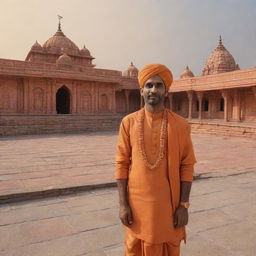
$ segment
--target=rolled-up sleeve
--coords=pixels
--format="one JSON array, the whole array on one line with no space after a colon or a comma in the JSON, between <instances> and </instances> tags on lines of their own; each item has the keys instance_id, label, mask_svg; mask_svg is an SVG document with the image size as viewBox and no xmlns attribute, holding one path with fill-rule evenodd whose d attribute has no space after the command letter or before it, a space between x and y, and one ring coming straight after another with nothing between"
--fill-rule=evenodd
<instances>
[{"instance_id":1,"label":"rolled-up sleeve","mask_svg":"<svg viewBox=\"0 0 256 256\"><path fill-rule=\"evenodd\" d=\"M115 179L127 179L128 177L130 165L131 153L130 137L129 132L129 123L127 119L128 118L124 118L121 123L120 126L117 144L116 151L116 162L115 175Z\"/></svg>"},{"instance_id":2,"label":"rolled-up sleeve","mask_svg":"<svg viewBox=\"0 0 256 256\"><path fill-rule=\"evenodd\" d=\"M194 169L194 165L196 162L192 141L191 139L190 126L191 125L187 124L186 127L184 134L182 137L183 138L182 141L183 141L181 149L181 154L180 173L180 180L183 181L189 181L189 182L193 181Z\"/></svg>"}]
</instances>

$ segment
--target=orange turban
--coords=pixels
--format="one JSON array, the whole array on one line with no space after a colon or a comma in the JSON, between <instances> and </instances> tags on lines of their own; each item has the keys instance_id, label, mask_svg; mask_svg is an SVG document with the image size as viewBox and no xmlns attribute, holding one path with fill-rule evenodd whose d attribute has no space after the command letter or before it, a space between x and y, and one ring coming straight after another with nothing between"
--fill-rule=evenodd
<instances>
[{"instance_id":1,"label":"orange turban","mask_svg":"<svg viewBox=\"0 0 256 256\"><path fill-rule=\"evenodd\" d=\"M146 81L152 77L156 75L160 76L160 77L164 83L167 89L171 86L173 79L172 73L165 65L159 64L150 64L148 65L147 65L139 71L138 75L138 79L140 87L143 87Z\"/></svg>"}]
</instances>

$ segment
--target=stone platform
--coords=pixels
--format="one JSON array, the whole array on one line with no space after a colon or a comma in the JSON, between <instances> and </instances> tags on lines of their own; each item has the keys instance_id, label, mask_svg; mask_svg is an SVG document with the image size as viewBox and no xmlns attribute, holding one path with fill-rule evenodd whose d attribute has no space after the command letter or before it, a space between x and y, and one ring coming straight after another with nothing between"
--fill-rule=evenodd
<instances>
[{"instance_id":1,"label":"stone platform","mask_svg":"<svg viewBox=\"0 0 256 256\"><path fill-rule=\"evenodd\" d=\"M114 186L114 178L113 180L115 146L117 138L117 132L105 132L103 133L97 133L73 135L35 135L0 138L0 202L14 201L55 195L105 186ZM221 137L206 135L192 134L193 140L198 162L196 168L196 178L206 179L210 177L219 177L254 171L256 170L256 158L254 157L256 148L256 140L243 138Z\"/></svg>"},{"instance_id":2,"label":"stone platform","mask_svg":"<svg viewBox=\"0 0 256 256\"><path fill-rule=\"evenodd\" d=\"M232 121L226 122L222 120L214 119L205 119L201 121L197 119L194 119L190 120L191 129L193 133L201 134L205 134L221 136L239 137L244 138L249 138L256 139L256 122L236 122Z\"/></svg>"},{"instance_id":3,"label":"stone platform","mask_svg":"<svg viewBox=\"0 0 256 256\"><path fill-rule=\"evenodd\" d=\"M108 131L117 131L122 117L121 115L108 115L104 114L90 115L85 115L59 114L57 115L1 115L0 120L0 136L8 136L42 134L70 133L74 134L87 132Z\"/></svg>"},{"instance_id":4,"label":"stone platform","mask_svg":"<svg viewBox=\"0 0 256 256\"><path fill-rule=\"evenodd\" d=\"M8 204L0 206L0 256L7 256L122 256L124 236L118 217L118 197L116 189L101 189L69 196ZM190 200L191 202L189 222L187 230L188 237L186 246L182 243L181 256L256 256L255 238L256 234L256 206L255 202L256 194L256 171L238 175L198 180L193 183Z\"/></svg>"},{"instance_id":5,"label":"stone platform","mask_svg":"<svg viewBox=\"0 0 256 256\"><path fill-rule=\"evenodd\" d=\"M75 115L71 114L65 115L66 114L50 115L24 115L0 115L0 136L34 135L49 134L78 134L88 132L96 132L117 131L119 128L120 122L123 116L122 114L108 115ZM233 121L225 122L224 120L214 119L204 119L200 121L197 119L193 119L189 121L191 125L191 129L193 133L227 136L235 137L250 138L256 139L256 122L231 122Z\"/></svg>"}]
</instances>

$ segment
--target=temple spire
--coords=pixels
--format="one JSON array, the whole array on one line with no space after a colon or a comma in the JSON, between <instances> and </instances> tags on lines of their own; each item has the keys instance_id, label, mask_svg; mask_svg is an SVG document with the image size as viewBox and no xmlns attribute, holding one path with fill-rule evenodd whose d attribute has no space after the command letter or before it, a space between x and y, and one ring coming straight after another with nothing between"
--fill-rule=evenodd
<instances>
[{"instance_id":1,"label":"temple spire","mask_svg":"<svg viewBox=\"0 0 256 256\"><path fill-rule=\"evenodd\" d=\"M61 20L63 17L59 15L58 16L59 21L58 26L58 32L62 32L61 27Z\"/></svg>"}]
</instances>

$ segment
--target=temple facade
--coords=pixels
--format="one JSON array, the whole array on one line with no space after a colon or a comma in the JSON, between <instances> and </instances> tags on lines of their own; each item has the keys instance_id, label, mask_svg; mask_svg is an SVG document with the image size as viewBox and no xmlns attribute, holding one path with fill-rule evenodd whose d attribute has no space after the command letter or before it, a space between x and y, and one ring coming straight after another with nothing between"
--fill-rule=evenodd
<instances>
[{"instance_id":1,"label":"temple facade","mask_svg":"<svg viewBox=\"0 0 256 256\"><path fill-rule=\"evenodd\" d=\"M41 45L36 41L24 61L0 59L0 114L2 119L14 119L20 116L84 116L110 116L108 117L121 116L136 111L142 107L143 103L140 96L137 78L138 70L133 63L123 72L114 70L96 68L93 62L94 58L85 46L80 49L77 45L64 34L60 22L56 33ZM256 124L256 68L241 70L231 54L224 46L221 37L216 48L209 57L202 71L202 75L195 77L192 71L187 66L178 79L173 81L165 106L193 122L201 122L205 120L213 122L231 122Z\"/></svg>"},{"instance_id":2,"label":"temple facade","mask_svg":"<svg viewBox=\"0 0 256 256\"><path fill-rule=\"evenodd\" d=\"M233 57L224 46L220 37L219 43L216 48L209 57L202 71L202 76L195 77L192 71L187 67L182 73L179 80L175 80L173 85L170 89L169 98L172 110L189 119L208 120L217 121L252 122L256 122L256 68L240 70L239 66L235 61Z\"/></svg>"},{"instance_id":3,"label":"temple facade","mask_svg":"<svg viewBox=\"0 0 256 256\"><path fill-rule=\"evenodd\" d=\"M117 109L116 102L116 96L122 86L129 87L129 83L134 83L135 79L128 79L134 75L129 73L127 77L123 77L120 71L95 68L92 62L94 58L91 55L89 51L85 46L80 49L67 37L63 34L60 23L57 32L42 45L36 41L27 55L25 61L0 59L0 115L23 115L86 114L90 115L105 114L115 114ZM137 109L137 105L133 107L132 101L130 110ZM134 93L131 90L130 99Z\"/></svg>"}]
</instances>

